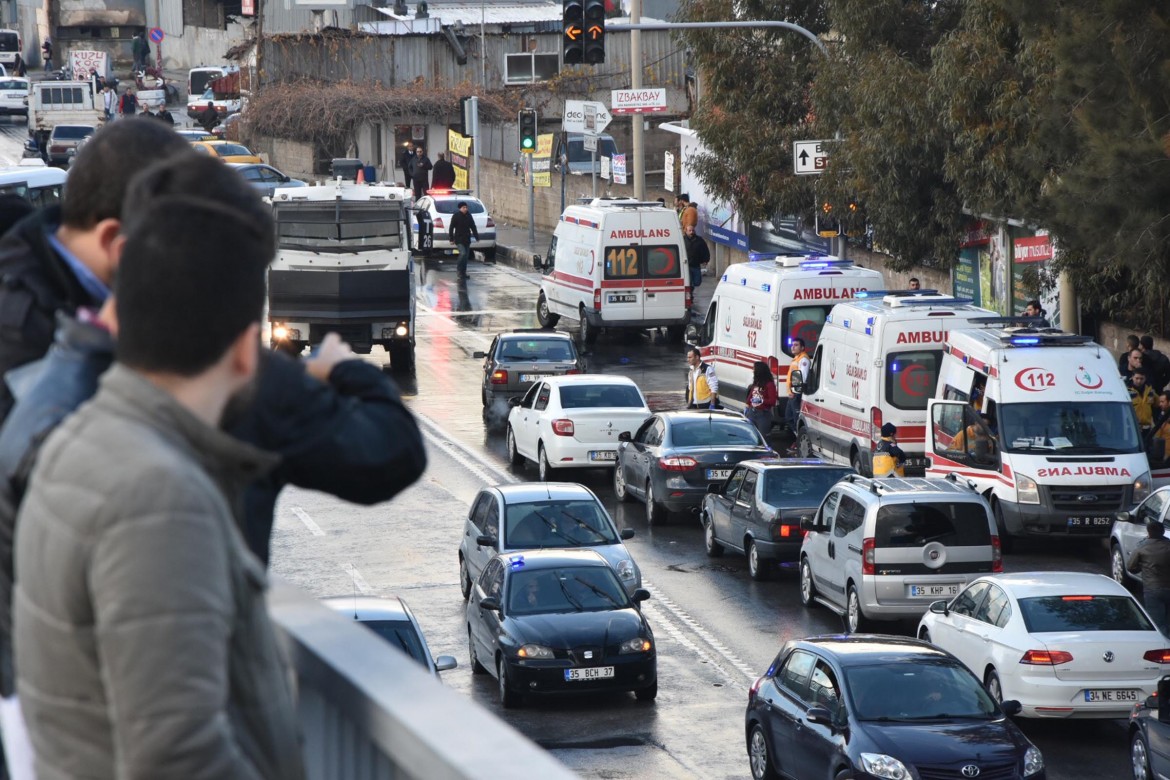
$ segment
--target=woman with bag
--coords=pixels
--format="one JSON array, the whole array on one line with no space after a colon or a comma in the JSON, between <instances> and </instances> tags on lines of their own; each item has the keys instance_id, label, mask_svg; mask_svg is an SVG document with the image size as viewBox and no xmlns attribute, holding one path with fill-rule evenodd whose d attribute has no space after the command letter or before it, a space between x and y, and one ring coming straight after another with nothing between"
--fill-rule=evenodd
<instances>
[{"instance_id":1,"label":"woman with bag","mask_svg":"<svg viewBox=\"0 0 1170 780\"><path fill-rule=\"evenodd\" d=\"M755 361L753 368L753 381L747 390L746 399L745 416L755 425L762 435L766 436L771 430L773 426L773 409L777 402L777 392L774 379L767 363L760 361Z\"/></svg>"}]
</instances>

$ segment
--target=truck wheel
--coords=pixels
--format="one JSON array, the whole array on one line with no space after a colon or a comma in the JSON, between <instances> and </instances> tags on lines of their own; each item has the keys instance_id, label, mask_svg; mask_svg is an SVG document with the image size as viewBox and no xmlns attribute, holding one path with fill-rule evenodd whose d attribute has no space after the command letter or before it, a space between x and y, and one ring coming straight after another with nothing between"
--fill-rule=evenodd
<instances>
[{"instance_id":1,"label":"truck wheel","mask_svg":"<svg viewBox=\"0 0 1170 780\"><path fill-rule=\"evenodd\" d=\"M488 249L482 250L483 256L483 262L488 263L496 263L497 249L493 247Z\"/></svg>"},{"instance_id":2,"label":"truck wheel","mask_svg":"<svg viewBox=\"0 0 1170 780\"><path fill-rule=\"evenodd\" d=\"M598 329L590 324L585 315L584 307L581 307L579 314L579 322L578 337L579 345L583 347L591 346L596 342L598 335Z\"/></svg>"},{"instance_id":3,"label":"truck wheel","mask_svg":"<svg viewBox=\"0 0 1170 780\"><path fill-rule=\"evenodd\" d=\"M865 468L859 451L855 449L850 456L851 467L859 474L866 477L873 477L872 472L868 472Z\"/></svg>"},{"instance_id":4,"label":"truck wheel","mask_svg":"<svg viewBox=\"0 0 1170 780\"><path fill-rule=\"evenodd\" d=\"M1014 539L1008 532L1002 509L998 501L992 501L993 514L1000 539L1001 552L1006 554L1012 552L1014 548Z\"/></svg>"},{"instance_id":5,"label":"truck wheel","mask_svg":"<svg viewBox=\"0 0 1170 780\"><path fill-rule=\"evenodd\" d=\"M685 326L679 325L674 326L668 326L666 333L668 342L675 344L681 343L684 339L686 330Z\"/></svg>"},{"instance_id":6,"label":"truck wheel","mask_svg":"<svg viewBox=\"0 0 1170 780\"><path fill-rule=\"evenodd\" d=\"M543 291L538 295L537 308L537 316L539 324L544 328L554 328L559 321L560 316L551 312Z\"/></svg>"},{"instance_id":7,"label":"truck wheel","mask_svg":"<svg viewBox=\"0 0 1170 780\"><path fill-rule=\"evenodd\" d=\"M414 365L414 346L408 342L393 342L388 346L388 350L393 371L398 372L409 371Z\"/></svg>"}]
</instances>

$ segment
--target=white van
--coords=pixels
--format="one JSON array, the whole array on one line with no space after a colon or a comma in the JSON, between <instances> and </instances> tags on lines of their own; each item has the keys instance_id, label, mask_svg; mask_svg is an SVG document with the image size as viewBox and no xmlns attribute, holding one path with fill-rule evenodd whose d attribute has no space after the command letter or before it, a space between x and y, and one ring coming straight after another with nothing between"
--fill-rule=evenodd
<instances>
[{"instance_id":1,"label":"white van","mask_svg":"<svg viewBox=\"0 0 1170 780\"><path fill-rule=\"evenodd\" d=\"M38 159L34 158L22 162L20 165L0 168L0 194L15 194L27 199L36 209L60 204L67 175L65 171L55 167L48 167Z\"/></svg>"},{"instance_id":2,"label":"white van","mask_svg":"<svg viewBox=\"0 0 1170 780\"><path fill-rule=\"evenodd\" d=\"M705 361L714 366L719 379L721 403L737 409L745 408L747 387L752 383L753 366L756 361L767 362L776 380L780 401L775 410L780 413L787 398L787 376L791 359L789 352L792 338L802 338L809 355L813 354L826 318L835 303L852 298L856 292L881 288L882 276L879 271L855 266L852 261L828 256L753 254L749 262L729 265L717 286L697 339Z\"/></svg>"},{"instance_id":3,"label":"white van","mask_svg":"<svg viewBox=\"0 0 1170 780\"><path fill-rule=\"evenodd\" d=\"M1002 328L1003 320L993 320L980 328L949 332L934 398L929 405L931 463L928 476L956 473L971 481L990 501L1001 536L1047 535L1108 537L1116 514L1146 499L1151 488L1151 475L1140 432L1127 390L1110 352L1088 338L1050 329Z\"/></svg>"},{"instance_id":4,"label":"white van","mask_svg":"<svg viewBox=\"0 0 1170 780\"><path fill-rule=\"evenodd\" d=\"M970 301L926 291L856 293L856 301L837 304L827 316L803 391L796 442L801 455L850 465L861 474L872 475L872 455L881 438L880 431L885 422L898 426L897 441L906 454L905 475L923 476L927 462L924 454L927 406L934 393L947 333L967 326L970 320L996 316L994 312L974 306Z\"/></svg>"},{"instance_id":5,"label":"white van","mask_svg":"<svg viewBox=\"0 0 1170 780\"><path fill-rule=\"evenodd\" d=\"M554 327L562 316L579 321L578 339L584 344L593 344L601 328L642 328L667 327L670 338L681 341L689 321L692 298L680 225L676 213L657 202L641 202L627 198L598 198L585 205L569 206L561 216L553 235L547 258L534 257L537 269L543 272L537 303L537 316L542 327Z\"/></svg>"},{"instance_id":6,"label":"white van","mask_svg":"<svg viewBox=\"0 0 1170 780\"><path fill-rule=\"evenodd\" d=\"M17 55L21 53L23 49L23 41L20 32L10 29L0 29L0 64L6 68L11 69L15 66Z\"/></svg>"}]
</instances>

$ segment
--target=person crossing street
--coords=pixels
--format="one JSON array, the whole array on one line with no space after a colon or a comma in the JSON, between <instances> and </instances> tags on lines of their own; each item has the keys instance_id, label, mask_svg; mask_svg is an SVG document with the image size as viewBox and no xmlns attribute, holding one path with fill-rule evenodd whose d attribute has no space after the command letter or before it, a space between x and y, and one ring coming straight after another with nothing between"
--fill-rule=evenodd
<instances>
[{"instance_id":1,"label":"person crossing street","mask_svg":"<svg viewBox=\"0 0 1170 780\"><path fill-rule=\"evenodd\" d=\"M467 265L471 252L472 239L479 241L479 235L473 218L469 212L468 204L463 201L459 201L457 211L452 217L450 227L450 235L452 243L458 248L458 278L462 280L467 279Z\"/></svg>"}]
</instances>

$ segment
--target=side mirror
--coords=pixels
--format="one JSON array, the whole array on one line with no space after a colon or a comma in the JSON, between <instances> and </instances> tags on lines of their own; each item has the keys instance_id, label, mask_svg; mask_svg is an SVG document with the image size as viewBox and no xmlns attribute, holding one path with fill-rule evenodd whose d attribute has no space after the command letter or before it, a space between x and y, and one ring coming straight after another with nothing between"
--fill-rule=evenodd
<instances>
[{"instance_id":1,"label":"side mirror","mask_svg":"<svg viewBox=\"0 0 1170 780\"><path fill-rule=\"evenodd\" d=\"M1159 680L1156 693L1158 718L1159 722L1170 722L1170 677L1164 676Z\"/></svg>"},{"instance_id":2,"label":"side mirror","mask_svg":"<svg viewBox=\"0 0 1170 780\"><path fill-rule=\"evenodd\" d=\"M482 351L474 351L472 354L473 359L482 359L486 358L486 352Z\"/></svg>"},{"instance_id":3,"label":"side mirror","mask_svg":"<svg viewBox=\"0 0 1170 780\"><path fill-rule=\"evenodd\" d=\"M711 495L715 495L719 494L722 488L722 483L716 482L712 482L707 485L706 493Z\"/></svg>"},{"instance_id":4,"label":"side mirror","mask_svg":"<svg viewBox=\"0 0 1170 780\"><path fill-rule=\"evenodd\" d=\"M685 338L688 343L697 343L699 338L699 330L697 326L693 324L689 324L685 330Z\"/></svg>"},{"instance_id":5,"label":"side mirror","mask_svg":"<svg viewBox=\"0 0 1170 780\"><path fill-rule=\"evenodd\" d=\"M647 589L639 588L633 592L632 599L636 604L650 599L651 595Z\"/></svg>"},{"instance_id":6,"label":"side mirror","mask_svg":"<svg viewBox=\"0 0 1170 780\"><path fill-rule=\"evenodd\" d=\"M1022 706L1020 702L1016 700L1008 700L1000 703L1000 708L1004 713L1006 715L1010 717L1018 715L1022 710Z\"/></svg>"},{"instance_id":7,"label":"side mirror","mask_svg":"<svg viewBox=\"0 0 1170 780\"><path fill-rule=\"evenodd\" d=\"M477 535L476 541L478 546L492 547L494 548L496 544L496 538L486 534Z\"/></svg>"},{"instance_id":8,"label":"side mirror","mask_svg":"<svg viewBox=\"0 0 1170 780\"><path fill-rule=\"evenodd\" d=\"M807 532L817 532L819 528L816 517L802 517L800 523L801 530Z\"/></svg>"},{"instance_id":9,"label":"side mirror","mask_svg":"<svg viewBox=\"0 0 1170 780\"><path fill-rule=\"evenodd\" d=\"M541 255L533 255L533 262L534 270L539 271L543 269L543 263Z\"/></svg>"},{"instance_id":10,"label":"side mirror","mask_svg":"<svg viewBox=\"0 0 1170 780\"><path fill-rule=\"evenodd\" d=\"M480 600L479 607L484 610L501 611L501 606L498 598L492 596L488 596Z\"/></svg>"},{"instance_id":11,"label":"side mirror","mask_svg":"<svg viewBox=\"0 0 1170 780\"><path fill-rule=\"evenodd\" d=\"M804 380L801 370L793 370L791 373L791 383L793 394L803 394Z\"/></svg>"},{"instance_id":12,"label":"side mirror","mask_svg":"<svg viewBox=\"0 0 1170 780\"><path fill-rule=\"evenodd\" d=\"M620 531L619 537L623 540L632 539L635 535L635 530L631 528L625 528Z\"/></svg>"},{"instance_id":13,"label":"side mirror","mask_svg":"<svg viewBox=\"0 0 1170 780\"><path fill-rule=\"evenodd\" d=\"M936 614L941 614L945 616L949 616L949 608L947 600L939 600L931 603L929 606L929 611Z\"/></svg>"},{"instance_id":14,"label":"side mirror","mask_svg":"<svg viewBox=\"0 0 1170 780\"><path fill-rule=\"evenodd\" d=\"M519 406L522 402L523 398L519 396L515 396L508 399L508 405L511 407L515 407Z\"/></svg>"},{"instance_id":15,"label":"side mirror","mask_svg":"<svg viewBox=\"0 0 1170 780\"><path fill-rule=\"evenodd\" d=\"M452 656L444 655L433 659L435 665L436 671L441 672L456 668L458 664L457 660Z\"/></svg>"},{"instance_id":16,"label":"side mirror","mask_svg":"<svg viewBox=\"0 0 1170 780\"><path fill-rule=\"evenodd\" d=\"M290 181L290 177L286 175L282 175L280 180L284 183L288 183ZM444 656L445 659L448 656Z\"/></svg>"},{"instance_id":17,"label":"side mirror","mask_svg":"<svg viewBox=\"0 0 1170 780\"><path fill-rule=\"evenodd\" d=\"M624 431L619 433L618 440L621 442L628 442L632 441L632 434L628 431Z\"/></svg>"},{"instance_id":18,"label":"side mirror","mask_svg":"<svg viewBox=\"0 0 1170 780\"><path fill-rule=\"evenodd\" d=\"M1143 706L1148 709L1158 709L1158 699L1156 695L1151 695L1146 698Z\"/></svg>"},{"instance_id":19,"label":"side mirror","mask_svg":"<svg viewBox=\"0 0 1170 780\"><path fill-rule=\"evenodd\" d=\"M1136 522L1135 518L1133 514L1127 511L1120 511L1115 514L1115 520L1121 522Z\"/></svg>"},{"instance_id":20,"label":"side mirror","mask_svg":"<svg viewBox=\"0 0 1170 780\"><path fill-rule=\"evenodd\" d=\"M831 714L827 708L816 706L818 707L811 707L806 713L805 719L810 723L829 726L833 725Z\"/></svg>"}]
</instances>

